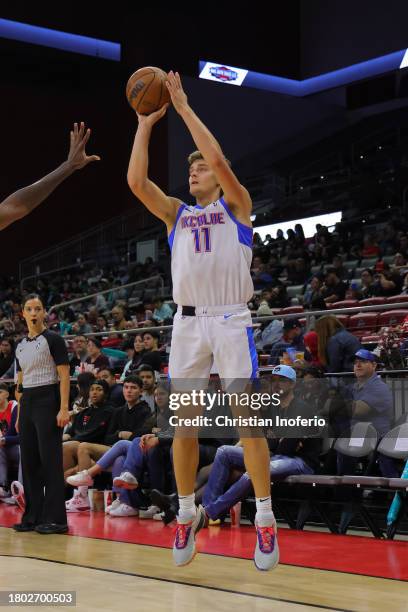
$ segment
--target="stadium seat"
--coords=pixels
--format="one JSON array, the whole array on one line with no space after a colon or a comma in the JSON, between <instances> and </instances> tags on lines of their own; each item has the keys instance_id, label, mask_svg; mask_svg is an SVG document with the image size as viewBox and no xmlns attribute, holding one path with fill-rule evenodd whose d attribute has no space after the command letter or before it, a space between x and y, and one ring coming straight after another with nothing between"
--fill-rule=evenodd
<instances>
[{"instance_id":1,"label":"stadium seat","mask_svg":"<svg viewBox=\"0 0 408 612\"><path fill-rule=\"evenodd\" d=\"M356 307L360 306L358 300L345 300L341 301L335 302L330 305L331 308L336 309L340 309L347 308Z\"/></svg>"},{"instance_id":2,"label":"stadium seat","mask_svg":"<svg viewBox=\"0 0 408 612\"><path fill-rule=\"evenodd\" d=\"M293 314L302 313L305 311L304 310L303 306L289 306L291 307L283 308L280 312L280 314L282 315L289 314Z\"/></svg>"},{"instance_id":3,"label":"stadium seat","mask_svg":"<svg viewBox=\"0 0 408 612\"><path fill-rule=\"evenodd\" d=\"M404 294L403 295L399 295L386 298L386 300L388 304L399 303L403 303L408 302L408 295Z\"/></svg>"},{"instance_id":4,"label":"stadium seat","mask_svg":"<svg viewBox=\"0 0 408 612\"><path fill-rule=\"evenodd\" d=\"M305 285L296 285L292 286L288 286L287 289L287 294L289 298L293 298L297 297L302 294L304 286Z\"/></svg>"},{"instance_id":5,"label":"stadium seat","mask_svg":"<svg viewBox=\"0 0 408 612\"><path fill-rule=\"evenodd\" d=\"M384 312L379 315L378 322L379 327L390 326L397 325L403 322L406 316L408 316L408 310L396 309L397 310L392 310Z\"/></svg>"},{"instance_id":6,"label":"stadium seat","mask_svg":"<svg viewBox=\"0 0 408 612\"><path fill-rule=\"evenodd\" d=\"M368 258L362 259L360 263L360 267L365 268L370 268L368 269L374 268L375 265L378 260L378 258L376 257L374 258Z\"/></svg>"},{"instance_id":7,"label":"stadium seat","mask_svg":"<svg viewBox=\"0 0 408 612\"><path fill-rule=\"evenodd\" d=\"M378 312L363 312L350 316L348 324L348 330L356 335L365 336L370 332L374 332L377 330L378 316Z\"/></svg>"},{"instance_id":8,"label":"stadium seat","mask_svg":"<svg viewBox=\"0 0 408 612\"><path fill-rule=\"evenodd\" d=\"M368 299L360 300L359 302L359 306L369 306L386 304L387 303L387 299L383 297L373 297Z\"/></svg>"}]
</instances>

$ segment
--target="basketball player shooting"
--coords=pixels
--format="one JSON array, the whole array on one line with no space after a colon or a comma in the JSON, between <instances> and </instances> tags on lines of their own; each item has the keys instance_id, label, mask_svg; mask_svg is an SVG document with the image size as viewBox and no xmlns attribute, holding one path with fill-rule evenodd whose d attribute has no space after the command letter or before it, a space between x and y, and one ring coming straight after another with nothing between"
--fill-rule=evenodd
<instances>
[{"instance_id":1,"label":"basketball player shooting","mask_svg":"<svg viewBox=\"0 0 408 612\"><path fill-rule=\"evenodd\" d=\"M87 156L85 148L91 134L90 129L86 129L85 125L82 121L78 129L78 124L75 123L70 133L70 147L67 159L53 171L31 185L25 187L15 192L6 198L0 205L0 230L2 230L14 222L24 217L30 213L50 195L56 188L62 182L77 170L84 167L93 161L101 159L95 155Z\"/></svg>"},{"instance_id":2,"label":"basketball player shooting","mask_svg":"<svg viewBox=\"0 0 408 612\"><path fill-rule=\"evenodd\" d=\"M168 105L146 116L138 114L138 125L128 171L128 182L132 191L149 210L166 224L172 261L173 298L178 307L174 320L169 366L170 380L203 379L208 381L213 360L221 379L253 379L257 372L257 358L253 339L251 318L247 303L253 295L253 285L250 273L252 254L251 198L248 192L238 181L215 138L190 107L178 73L169 72L166 83L173 106L185 123L198 149L189 156L189 186L196 203L193 207L167 195L148 178L148 148L153 125L165 115ZM177 436L177 430L173 444L173 459L180 505L173 554L176 566L188 565L196 555L195 536L205 523L205 510L200 506L196 508L194 498L194 484L198 463L198 441L196 436ZM270 490L269 453L265 438L241 438L244 451L245 464L252 481L256 496L256 524L257 538L254 559L257 569L266 570L276 567L279 557L275 520L272 512Z\"/></svg>"}]
</instances>

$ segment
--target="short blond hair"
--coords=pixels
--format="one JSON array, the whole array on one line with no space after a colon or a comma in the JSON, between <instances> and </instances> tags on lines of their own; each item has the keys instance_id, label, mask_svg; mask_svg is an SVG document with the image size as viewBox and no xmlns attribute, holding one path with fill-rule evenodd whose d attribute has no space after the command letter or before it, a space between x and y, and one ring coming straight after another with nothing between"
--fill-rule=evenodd
<instances>
[{"instance_id":1,"label":"short blond hair","mask_svg":"<svg viewBox=\"0 0 408 612\"><path fill-rule=\"evenodd\" d=\"M187 159L188 159L188 162L189 168L195 161L200 160L205 160L202 154L199 150L196 150L189 155ZM231 167L231 162L226 158L225 158L229 166Z\"/></svg>"}]
</instances>

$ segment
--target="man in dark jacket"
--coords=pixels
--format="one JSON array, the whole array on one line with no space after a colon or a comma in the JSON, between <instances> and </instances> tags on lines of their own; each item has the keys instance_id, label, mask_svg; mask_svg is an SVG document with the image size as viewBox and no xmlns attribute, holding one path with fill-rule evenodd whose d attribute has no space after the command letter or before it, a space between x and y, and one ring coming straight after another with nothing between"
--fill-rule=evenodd
<instances>
[{"instance_id":1,"label":"man in dark jacket","mask_svg":"<svg viewBox=\"0 0 408 612\"><path fill-rule=\"evenodd\" d=\"M122 440L130 441L134 438L150 432L154 423L149 406L140 398L142 393L142 382L137 376L130 376L124 380L123 391L126 404L120 408L111 412L111 417L103 438L99 443L85 441L78 446L76 454L78 476L85 473L91 466L93 462L98 460L109 450L111 446ZM90 508L87 493L87 485L79 485L78 490L67 504L67 511L74 512ZM109 387L105 380L98 380L96 384L104 385L109 394ZM75 476L74 481L70 480L70 484L76 485ZM87 412L86 410L79 415Z\"/></svg>"},{"instance_id":2,"label":"man in dark jacket","mask_svg":"<svg viewBox=\"0 0 408 612\"><path fill-rule=\"evenodd\" d=\"M238 444L234 446L221 446L217 451L208 482L204 491L203 500L207 515L214 520L225 514L239 501L246 498L252 490L252 484L249 476L245 469L242 445ZM267 431L268 444L271 456L270 467L271 481L284 480L287 476L297 474L312 474L319 467L319 456L321 449L321 440L315 427L307 428L300 428L296 431L292 428L277 428ZM280 395L280 403L275 420L277 415L282 418L293 419L299 416L306 419L314 417L313 410L308 405L295 397L294 392L296 381L296 374L294 369L286 365L275 366L272 372L272 393ZM242 469L245 473L231 486L225 491L232 469Z\"/></svg>"}]
</instances>

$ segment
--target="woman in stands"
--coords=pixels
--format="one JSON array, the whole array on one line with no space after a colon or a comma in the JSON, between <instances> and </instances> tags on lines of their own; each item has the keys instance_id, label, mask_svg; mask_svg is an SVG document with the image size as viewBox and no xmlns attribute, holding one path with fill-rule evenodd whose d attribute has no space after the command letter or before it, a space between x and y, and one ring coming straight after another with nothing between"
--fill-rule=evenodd
<instances>
[{"instance_id":1,"label":"woman in stands","mask_svg":"<svg viewBox=\"0 0 408 612\"><path fill-rule=\"evenodd\" d=\"M354 335L347 331L339 320L333 315L324 315L316 321L315 327L318 337L318 358L322 365L326 368L328 372L353 372L354 360L355 353L362 347L359 341Z\"/></svg>"}]
</instances>

